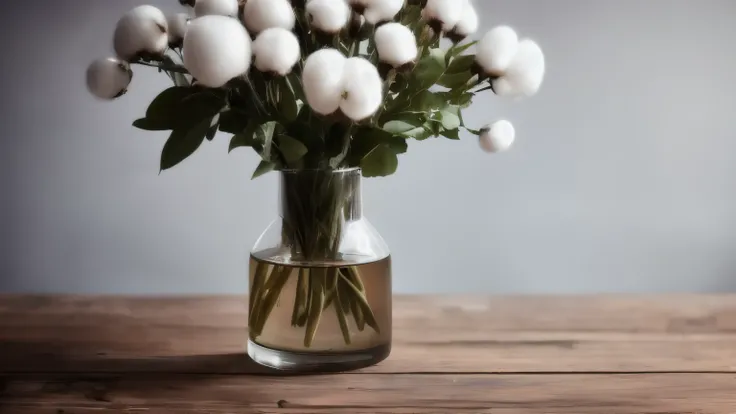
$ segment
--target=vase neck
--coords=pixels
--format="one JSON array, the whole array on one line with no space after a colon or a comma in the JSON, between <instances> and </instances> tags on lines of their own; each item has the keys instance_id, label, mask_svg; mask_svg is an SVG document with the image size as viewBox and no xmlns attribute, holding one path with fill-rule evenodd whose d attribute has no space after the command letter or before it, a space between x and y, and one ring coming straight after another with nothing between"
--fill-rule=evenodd
<instances>
[{"instance_id":1,"label":"vase neck","mask_svg":"<svg viewBox=\"0 0 736 414\"><path fill-rule=\"evenodd\" d=\"M356 168L352 169L332 170L289 170L280 172L279 205L279 213L282 218L293 217L299 213L321 217L342 211L341 218L347 222L358 220L362 218L363 210L362 206L361 169Z\"/></svg>"}]
</instances>

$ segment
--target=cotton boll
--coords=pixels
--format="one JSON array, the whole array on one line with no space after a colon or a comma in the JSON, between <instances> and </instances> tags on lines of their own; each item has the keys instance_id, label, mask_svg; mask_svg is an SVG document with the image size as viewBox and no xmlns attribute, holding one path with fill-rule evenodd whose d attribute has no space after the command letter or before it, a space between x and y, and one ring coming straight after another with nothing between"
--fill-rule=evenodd
<instances>
[{"instance_id":1,"label":"cotton boll","mask_svg":"<svg viewBox=\"0 0 736 414\"><path fill-rule=\"evenodd\" d=\"M307 102L314 112L325 115L331 114L338 110L341 102L343 90L343 77L346 60L345 56L335 49L328 48L319 50L314 52L306 59L302 73L302 82Z\"/></svg>"},{"instance_id":2,"label":"cotton boll","mask_svg":"<svg viewBox=\"0 0 736 414\"><path fill-rule=\"evenodd\" d=\"M503 74L516 54L519 47L518 37L515 31L511 28L507 26L499 26L487 32L478 43L476 47L476 61L479 65L488 75L499 76Z\"/></svg>"},{"instance_id":3,"label":"cotton boll","mask_svg":"<svg viewBox=\"0 0 736 414\"><path fill-rule=\"evenodd\" d=\"M113 99L125 93L132 78L132 71L127 63L116 58L111 57L98 59L92 62L89 66L86 72L86 81L88 89L91 94L101 99Z\"/></svg>"},{"instance_id":4,"label":"cotton boll","mask_svg":"<svg viewBox=\"0 0 736 414\"><path fill-rule=\"evenodd\" d=\"M483 128L479 137L479 144L483 151L490 153L501 152L508 150L515 140L515 130L513 126L509 121L503 120L499 120L491 125Z\"/></svg>"},{"instance_id":5,"label":"cotton boll","mask_svg":"<svg viewBox=\"0 0 736 414\"><path fill-rule=\"evenodd\" d=\"M312 26L321 32L333 34L338 32L344 28L350 20L350 8L344 0L309 0L306 5L306 12L309 17Z\"/></svg>"},{"instance_id":6,"label":"cotton boll","mask_svg":"<svg viewBox=\"0 0 736 414\"><path fill-rule=\"evenodd\" d=\"M245 4L243 10L243 20L249 32L257 34L264 30L274 27L279 27L291 30L295 24L295 16L291 5L288 0L248 0Z\"/></svg>"},{"instance_id":7,"label":"cotton boll","mask_svg":"<svg viewBox=\"0 0 736 414\"><path fill-rule=\"evenodd\" d=\"M380 107L383 101L383 82L376 67L369 61L360 57L351 57L345 62L343 80L343 98L340 103L340 108L347 117L354 121L359 121L369 117L375 113Z\"/></svg>"},{"instance_id":8,"label":"cotton boll","mask_svg":"<svg viewBox=\"0 0 736 414\"><path fill-rule=\"evenodd\" d=\"M458 24L462 17L463 11L467 0L427 0L427 3L425 7L422 11L422 15L425 20L438 23L439 28L444 32L449 32Z\"/></svg>"},{"instance_id":9,"label":"cotton boll","mask_svg":"<svg viewBox=\"0 0 736 414\"><path fill-rule=\"evenodd\" d=\"M254 64L257 69L262 72L274 73L283 76L289 73L300 57L300 46L297 38L292 32L279 27L264 30L259 34L253 44Z\"/></svg>"},{"instance_id":10,"label":"cotton boll","mask_svg":"<svg viewBox=\"0 0 736 414\"><path fill-rule=\"evenodd\" d=\"M189 23L189 16L185 13L175 13L167 16L168 33L168 41L170 47L177 47L181 46L185 34Z\"/></svg>"},{"instance_id":11,"label":"cotton boll","mask_svg":"<svg viewBox=\"0 0 736 414\"><path fill-rule=\"evenodd\" d=\"M376 47L380 60L391 65L393 67L398 67L416 60L418 54L418 50L415 36L411 30L405 26L399 23L387 23L377 28L374 37Z\"/></svg>"},{"instance_id":12,"label":"cotton boll","mask_svg":"<svg viewBox=\"0 0 736 414\"><path fill-rule=\"evenodd\" d=\"M194 7L194 12L196 17L199 17L207 15L219 15L232 17L236 17L238 13L238 0L196 0Z\"/></svg>"},{"instance_id":13,"label":"cotton boll","mask_svg":"<svg viewBox=\"0 0 736 414\"><path fill-rule=\"evenodd\" d=\"M232 79L246 73L250 65L251 57L251 45L250 36L242 25L235 19L217 15L210 15L194 19L190 23L184 38L183 47L184 66L198 82L207 87L220 87Z\"/></svg>"},{"instance_id":14,"label":"cotton boll","mask_svg":"<svg viewBox=\"0 0 736 414\"><path fill-rule=\"evenodd\" d=\"M368 23L375 24L393 20L394 18L404 6L404 0L368 0L363 1L365 8L363 15Z\"/></svg>"},{"instance_id":15,"label":"cotton boll","mask_svg":"<svg viewBox=\"0 0 736 414\"><path fill-rule=\"evenodd\" d=\"M507 69L504 75L493 81L493 89L496 94L506 96L531 96L537 93L542 83L545 72L545 61L543 52L537 43L532 40L524 39L519 43L517 52Z\"/></svg>"},{"instance_id":16,"label":"cotton boll","mask_svg":"<svg viewBox=\"0 0 736 414\"><path fill-rule=\"evenodd\" d=\"M475 9L472 3L468 1L463 9L462 15L459 21L453 29L452 31L454 35L463 38L476 33L479 27L479 18Z\"/></svg>"},{"instance_id":17,"label":"cotton boll","mask_svg":"<svg viewBox=\"0 0 736 414\"><path fill-rule=\"evenodd\" d=\"M154 6L143 5L134 8L125 14L118 22L114 31L113 44L115 52L119 58L128 61L141 57L151 58L163 56L168 45L167 20L163 12Z\"/></svg>"}]
</instances>

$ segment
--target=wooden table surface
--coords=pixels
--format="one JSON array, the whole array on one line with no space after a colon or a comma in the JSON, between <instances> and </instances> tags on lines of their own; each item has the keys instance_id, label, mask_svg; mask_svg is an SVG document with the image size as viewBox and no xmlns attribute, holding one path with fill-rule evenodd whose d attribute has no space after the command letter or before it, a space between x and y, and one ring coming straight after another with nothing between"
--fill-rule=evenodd
<instances>
[{"instance_id":1,"label":"wooden table surface","mask_svg":"<svg viewBox=\"0 0 736 414\"><path fill-rule=\"evenodd\" d=\"M403 296L394 298L394 350L387 361L367 369L342 374L286 376L256 366L245 353L247 311L243 297L140 298L98 297L0 296L0 412L24 414L92 414L117 412L162 414L287 413L561 413L660 413L736 413L736 296L677 295L673 296L468 297Z\"/></svg>"}]
</instances>

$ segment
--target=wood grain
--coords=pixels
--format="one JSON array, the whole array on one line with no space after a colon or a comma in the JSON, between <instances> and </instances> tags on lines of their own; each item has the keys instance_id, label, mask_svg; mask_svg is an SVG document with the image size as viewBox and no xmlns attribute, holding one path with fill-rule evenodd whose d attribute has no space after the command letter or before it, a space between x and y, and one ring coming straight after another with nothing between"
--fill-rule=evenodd
<instances>
[{"instance_id":1,"label":"wood grain","mask_svg":"<svg viewBox=\"0 0 736 414\"><path fill-rule=\"evenodd\" d=\"M736 296L727 295L613 296L524 297L483 298L475 297L396 297L394 303L394 348L388 361L359 373L535 373L736 372ZM244 297L148 298L93 297L0 296L0 372L149 372L218 374L227 373L269 373L254 365L245 355L247 312Z\"/></svg>"},{"instance_id":2,"label":"wood grain","mask_svg":"<svg viewBox=\"0 0 736 414\"><path fill-rule=\"evenodd\" d=\"M480 413L616 413L620 414L665 413L736 413L736 374L606 374L453 375L402 375L386 374L356 375L352 374L294 377L219 376L187 375L136 375L123 376L35 377L18 377L3 380L0 400L11 413L50 413L81 414L106 412L201 413L451 413L469 412Z\"/></svg>"}]
</instances>

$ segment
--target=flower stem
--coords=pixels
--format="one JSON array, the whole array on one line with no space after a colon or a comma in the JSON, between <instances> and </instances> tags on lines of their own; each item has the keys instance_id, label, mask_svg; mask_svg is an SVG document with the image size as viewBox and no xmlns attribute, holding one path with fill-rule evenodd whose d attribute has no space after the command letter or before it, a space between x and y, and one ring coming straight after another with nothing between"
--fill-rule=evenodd
<instances>
[{"instance_id":1,"label":"flower stem","mask_svg":"<svg viewBox=\"0 0 736 414\"><path fill-rule=\"evenodd\" d=\"M172 64L158 63L147 62L149 61L138 60L130 63L133 64L137 64L145 66L154 67L165 71L185 74L189 74L185 67L181 65Z\"/></svg>"}]
</instances>

